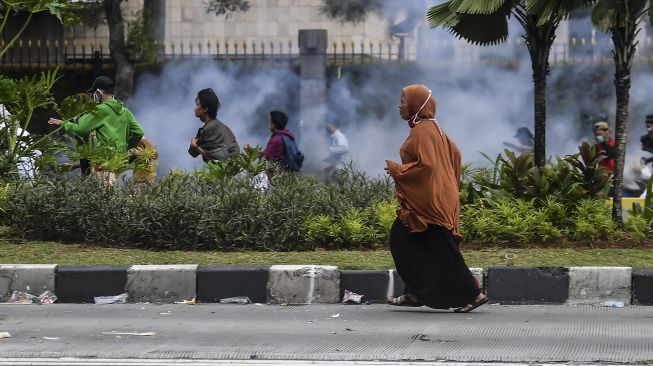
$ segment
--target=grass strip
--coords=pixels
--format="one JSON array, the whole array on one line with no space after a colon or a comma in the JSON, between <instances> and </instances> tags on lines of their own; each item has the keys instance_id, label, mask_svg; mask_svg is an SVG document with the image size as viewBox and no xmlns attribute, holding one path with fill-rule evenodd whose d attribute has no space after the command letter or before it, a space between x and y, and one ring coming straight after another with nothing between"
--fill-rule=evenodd
<instances>
[{"instance_id":1,"label":"grass strip","mask_svg":"<svg viewBox=\"0 0 653 366\"><path fill-rule=\"evenodd\" d=\"M168 251L159 251L129 248L113 248L79 244L64 244L56 242L30 241L22 242L4 238L0 240L0 263L31 264L88 265L178 264L223 265L265 264L302 264L335 265L343 269L386 269L394 267L390 252L386 250L362 251L268 252ZM469 267L510 266L534 266L543 267L566 266L624 266L636 268L653 268L653 249L596 249L574 248L531 248L527 249L491 248L476 250L463 250L463 254Z\"/></svg>"}]
</instances>

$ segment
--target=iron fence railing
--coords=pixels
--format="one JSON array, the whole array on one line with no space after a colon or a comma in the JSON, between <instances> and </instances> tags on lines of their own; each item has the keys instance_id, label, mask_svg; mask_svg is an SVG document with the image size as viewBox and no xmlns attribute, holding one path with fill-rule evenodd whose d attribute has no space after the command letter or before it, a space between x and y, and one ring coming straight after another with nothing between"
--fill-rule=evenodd
<instances>
[{"instance_id":1,"label":"iron fence railing","mask_svg":"<svg viewBox=\"0 0 653 366\"><path fill-rule=\"evenodd\" d=\"M148 62L161 63L174 60L195 59L210 59L219 61L245 63L273 63L296 64L299 57L299 48L291 41L270 42L228 41L209 42L169 42L158 45L155 59ZM112 63L107 41L20 39L0 59L0 66L46 68L54 66L65 67L101 67ZM510 65L517 64L526 59L526 50L521 39L507 42L501 46L489 47L463 46L455 40L447 39L420 45L419 58L427 58L432 63L450 64L465 63L501 64ZM413 60L418 58L416 46L406 43L405 50L400 50L398 42L349 42L337 41L327 46L326 63L340 65L346 64L396 62L403 60ZM570 39L556 42L551 51L550 60L552 64L599 64L611 61L610 44L599 44L593 39ZM647 38L640 43L635 63L653 63L651 39ZM136 54L132 61L140 63L145 61ZM0 47L4 47L4 42L0 39Z\"/></svg>"}]
</instances>

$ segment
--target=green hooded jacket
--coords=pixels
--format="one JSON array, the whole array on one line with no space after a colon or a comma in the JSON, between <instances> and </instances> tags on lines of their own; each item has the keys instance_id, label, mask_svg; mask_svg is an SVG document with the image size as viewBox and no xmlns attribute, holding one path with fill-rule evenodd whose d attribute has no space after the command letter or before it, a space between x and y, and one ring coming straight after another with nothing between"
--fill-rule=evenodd
<instances>
[{"instance_id":1,"label":"green hooded jacket","mask_svg":"<svg viewBox=\"0 0 653 366\"><path fill-rule=\"evenodd\" d=\"M142 127L138 124L133 115L123 104L122 102L114 99L110 99L99 104L96 109L81 116L77 123L67 121L63 123L64 128L66 132L74 134L84 139L88 139L91 132L96 131L96 135L97 141L101 144L111 143L120 151L125 151L136 146L140 141L144 134Z\"/></svg>"}]
</instances>

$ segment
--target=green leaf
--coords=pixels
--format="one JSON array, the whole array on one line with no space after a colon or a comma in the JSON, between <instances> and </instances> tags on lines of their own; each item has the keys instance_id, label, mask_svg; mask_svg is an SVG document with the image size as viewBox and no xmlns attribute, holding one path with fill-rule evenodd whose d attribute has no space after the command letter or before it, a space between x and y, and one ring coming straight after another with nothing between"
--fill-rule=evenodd
<instances>
[{"instance_id":1,"label":"green leaf","mask_svg":"<svg viewBox=\"0 0 653 366\"><path fill-rule=\"evenodd\" d=\"M484 0L480 1L476 0L450 0L450 8L457 13L472 14L483 14L487 15L492 14L496 12L500 9L508 2L512 2L512 0Z\"/></svg>"},{"instance_id":2,"label":"green leaf","mask_svg":"<svg viewBox=\"0 0 653 366\"><path fill-rule=\"evenodd\" d=\"M450 1L430 8L427 14L427 18L430 24L431 28L434 28L442 26L445 27L453 27L459 22L460 18L455 12L451 11L450 6L451 1Z\"/></svg>"},{"instance_id":3,"label":"green leaf","mask_svg":"<svg viewBox=\"0 0 653 366\"><path fill-rule=\"evenodd\" d=\"M80 115L91 112L97 108L96 104L88 94L79 94L75 95L69 96L62 101L59 107L59 115L62 120L69 120Z\"/></svg>"},{"instance_id":4,"label":"green leaf","mask_svg":"<svg viewBox=\"0 0 653 366\"><path fill-rule=\"evenodd\" d=\"M508 24L507 17L502 14L495 14L491 15L465 15L455 26L451 28L451 33L460 38L462 38L473 44L486 46L498 44L504 42L508 36Z\"/></svg>"},{"instance_id":5,"label":"green leaf","mask_svg":"<svg viewBox=\"0 0 653 366\"><path fill-rule=\"evenodd\" d=\"M607 32L612 28L625 26L628 19L628 6L627 1L621 0L599 0L593 8L591 17L592 23L599 31Z\"/></svg>"}]
</instances>

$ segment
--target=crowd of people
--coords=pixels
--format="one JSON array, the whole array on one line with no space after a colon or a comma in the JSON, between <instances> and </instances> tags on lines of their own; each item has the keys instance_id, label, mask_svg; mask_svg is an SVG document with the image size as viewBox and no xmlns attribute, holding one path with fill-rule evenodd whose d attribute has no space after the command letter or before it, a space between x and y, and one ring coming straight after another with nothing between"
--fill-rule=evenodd
<instances>
[{"instance_id":1,"label":"crowd of people","mask_svg":"<svg viewBox=\"0 0 653 366\"><path fill-rule=\"evenodd\" d=\"M119 152L129 152L130 160L136 159L147 150L151 151L149 164L134 170L134 177L136 183L152 183L156 176L156 165L155 161L158 157L154 144L144 136L143 129L123 103L114 98L115 83L107 75L96 78L88 92L92 93L94 101L98 104L97 109L69 122L51 117L47 123L62 127L65 132L74 136L84 142L93 141L100 145L110 145ZM194 114L203 124L189 143L188 153L194 158L201 157L203 161L209 163L231 158L241 152L236 136L228 126L217 118L220 102L217 94L210 88L199 90L195 99ZM301 170L304 158L298 147L296 136L288 127L289 117L283 111L273 110L267 125L271 135L267 144L259 155L270 162L273 168L266 173ZM349 150L347 138L340 130L336 121L330 121L326 127L330 139L329 154L324 160L326 164L324 171L327 180L337 180L338 172L343 166ZM115 174L103 172L101 167L83 160L68 165L73 168L80 168L83 175L98 174L106 174L111 182L115 182ZM255 149L249 144L244 144L243 151L250 152Z\"/></svg>"},{"instance_id":2,"label":"crowd of people","mask_svg":"<svg viewBox=\"0 0 653 366\"><path fill-rule=\"evenodd\" d=\"M398 114L409 124L410 133L400 149L401 164L387 159L387 173L395 180L396 194L399 205L396 219L391 229L390 248L398 272L406 284L404 294L398 297L388 297L388 303L397 306L426 306L439 309L454 308L456 312L470 312L488 301L466 264L459 250L460 231L458 187L460 182L461 164L461 152L435 119L436 104L431 91L425 85L411 85L402 90ZM145 149L155 149L132 114L122 103L113 97L114 87L113 81L107 77L98 77L90 90L97 105L97 109L80 117L77 121L67 121L51 118L49 124L59 125L68 133L86 139L94 139L100 144L109 144L119 151L135 156ZM228 126L216 118L220 104L217 94L211 89L199 90L195 102L195 115L203 124L191 140L188 151L193 158L200 157L207 163L232 157L241 151L235 135ZM303 157L297 148L296 136L288 129L288 117L283 111L271 111L268 126L271 136L260 156L272 162L280 170L296 170L301 167ZM338 179L336 172L342 165L349 149L347 138L340 130L336 122L331 122L325 127L330 139L329 153L324 161L327 165L324 171L330 179ZM145 170L139 174L144 181L151 181L151 170ZM90 165L90 173L103 173L100 167ZM254 147L246 143L243 149L251 153Z\"/></svg>"},{"instance_id":3,"label":"crowd of people","mask_svg":"<svg viewBox=\"0 0 653 366\"><path fill-rule=\"evenodd\" d=\"M388 298L388 303L397 306L426 306L439 309L453 309L458 312L470 312L488 301L466 264L459 250L460 234L460 209L459 190L461 167L461 153L457 146L443 130L435 117L436 103L429 88L423 85L410 85L402 89L398 113L408 124L411 131L399 150L401 163L388 160L386 170L394 181L399 208L390 235L390 249L398 272L406 285L404 295ZM107 77L99 77L94 82L91 91L98 108L74 121L49 120L49 124L60 125L68 133L87 139L94 139L100 144L110 144L119 151L126 152L135 157L147 149L156 151L155 147L145 136L142 128L128 109L113 97L114 83ZM188 152L193 158L200 157L208 163L230 158L240 153L240 146L232 130L216 117L221 101L211 88L198 91L195 101L195 115L203 124L191 139ZM259 156L273 163L275 171L301 170L303 157L297 146L296 136L288 127L289 118L283 111L274 110L269 113L268 128L271 136ZM324 171L328 179L338 180L337 170L341 168L349 149L348 141L336 122L332 121L325 127L331 141ZM595 147L606 175L613 174L616 155L616 144L607 121L598 121L593 126ZM517 130L516 138L520 144L503 143L508 147L520 152L530 151L533 146L533 133L526 127ZM642 150L653 152L653 114L646 117L647 134L641 137ZM150 167L134 174L142 182L152 182L155 170ZM90 165L90 173L103 173L100 167ZM242 147L249 154L255 150L249 143Z\"/></svg>"}]
</instances>

